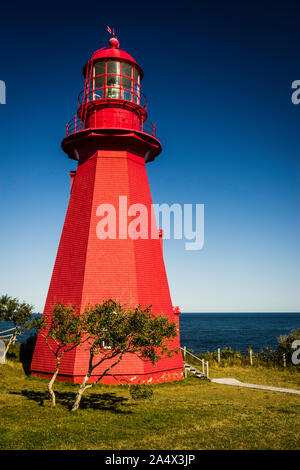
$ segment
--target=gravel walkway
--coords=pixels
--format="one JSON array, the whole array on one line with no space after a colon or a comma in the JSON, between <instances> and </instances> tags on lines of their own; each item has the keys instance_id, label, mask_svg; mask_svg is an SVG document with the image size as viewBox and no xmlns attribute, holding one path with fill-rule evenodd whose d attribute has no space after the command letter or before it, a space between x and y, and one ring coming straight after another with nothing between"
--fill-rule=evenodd
<instances>
[{"instance_id":1,"label":"gravel walkway","mask_svg":"<svg viewBox=\"0 0 300 470\"><path fill-rule=\"evenodd\" d=\"M248 383L241 382L233 378L219 378L217 379L212 379L211 382L227 385L242 387L252 388L266 390L281 392L286 393L299 394L300 396L300 390L286 388L267 386Z\"/></svg>"}]
</instances>

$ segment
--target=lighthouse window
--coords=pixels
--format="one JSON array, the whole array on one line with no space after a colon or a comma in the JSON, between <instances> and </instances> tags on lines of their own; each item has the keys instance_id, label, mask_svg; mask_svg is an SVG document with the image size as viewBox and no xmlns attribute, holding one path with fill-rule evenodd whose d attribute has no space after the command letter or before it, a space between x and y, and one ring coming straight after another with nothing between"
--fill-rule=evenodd
<instances>
[{"instance_id":1,"label":"lighthouse window","mask_svg":"<svg viewBox=\"0 0 300 470\"><path fill-rule=\"evenodd\" d=\"M132 77L132 66L124 62L123 64L122 62L122 75L124 75L128 77Z\"/></svg>"},{"instance_id":2,"label":"lighthouse window","mask_svg":"<svg viewBox=\"0 0 300 470\"><path fill-rule=\"evenodd\" d=\"M120 62L114 61L108 61L107 64L107 73L120 74Z\"/></svg>"},{"instance_id":3,"label":"lighthouse window","mask_svg":"<svg viewBox=\"0 0 300 470\"><path fill-rule=\"evenodd\" d=\"M96 77L94 81L94 90L92 94L92 99L95 100L101 100L103 97L104 86L105 80L105 75L100 75L100 77Z\"/></svg>"},{"instance_id":4,"label":"lighthouse window","mask_svg":"<svg viewBox=\"0 0 300 470\"><path fill-rule=\"evenodd\" d=\"M120 98L120 89L116 88L107 88L106 95L107 98L118 99Z\"/></svg>"},{"instance_id":5,"label":"lighthouse window","mask_svg":"<svg viewBox=\"0 0 300 470\"><path fill-rule=\"evenodd\" d=\"M120 83L120 77L116 75L107 75L107 85L110 86L119 85Z\"/></svg>"},{"instance_id":6,"label":"lighthouse window","mask_svg":"<svg viewBox=\"0 0 300 470\"><path fill-rule=\"evenodd\" d=\"M99 62L95 64L95 68L94 73L95 76L105 74L105 62Z\"/></svg>"},{"instance_id":7,"label":"lighthouse window","mask_svg":"<svg viewBox=\"0 0 300 470\"><path fill-rule=\"evenodd\" d=\"M140 96L140 87L135 81L134 86L134 102L137 104L139 104Z\"/></svg>"},{"instance_id":8,"label":"lighthouse window","mask_svg":"<svg viewBox=\"0 0 300 470\"><path fill-rule=\"evenodd\" d=\"M122 99L133 102L140 105L140 75L138 69L134 66L128 63L114 60L103 61L97 62L94 66L93 88L88 95L88 100L102 99L103 98Z\"/></svg>"},{"instance_id":9,"label":"lighthouse window","mask_svg":"<svg viewBox=\"0 0 300 470\"><path fill-rule=\"evenodd\" d=\"M128 90L131 90L132 88L132 81L131 79L126 77L122 77L122 88L124 88Z\"/></svg>"},{"instance_id":10,"label":"lighthouse window","mask_svg":"<svg viewBox=\"0 0 300 470\"><path fill-rule=\"evenodd\" d=\"M88 100L91 100L102 99L104 95L105 75L105 62L99 62L95 64L94 71L94 84L93 89L91 93L89 93Z\"/></svg>"},{"instance_id":11,"label":"lighthouse window","mask_svg":"<svg viewBox=\"0 0 300 470\"><path fill-rule=\"evenodd\" d=\"M120 87L119 89L120 81L120 77L117 75L107 75L107 89L106 94L107 98L114 98L116 99L120 98Z\"/></svg>"},{"instance_id":12,"label":"lighthouse window","mask_svg":"<svg viewBox=\"0 0 300 470\"><path fill-rule=\"evenodd\" d=\"M105 82L105 75L103 75L101 76L95 77L95 88L100 88L104 86Z\"/></svg>"},{"instance_id":13,"label":"lighthouse window","mask_svg":"<svg viewBox=\"0 0 300 470\"><path fill-rule=\"evenodd\" d=\"M131 79L126 77L122 77L122 81L121 81L123 92L123 99L127 100L128 101L132 101L132 92L131 94L132 86L132 81Z\"/></svg>"},{"instance_id":14,"label":"lighthouse window","mask_svg":"<svg viewBox=\"0 0 300 470\"><path fill-rule=\"evenodd\" d=\"M89 94L89 100L91 100L102 99L104 94L103 89L104 88L99 88L101 89L96 89L96 90Z\"/></svg>"}]
</instances>

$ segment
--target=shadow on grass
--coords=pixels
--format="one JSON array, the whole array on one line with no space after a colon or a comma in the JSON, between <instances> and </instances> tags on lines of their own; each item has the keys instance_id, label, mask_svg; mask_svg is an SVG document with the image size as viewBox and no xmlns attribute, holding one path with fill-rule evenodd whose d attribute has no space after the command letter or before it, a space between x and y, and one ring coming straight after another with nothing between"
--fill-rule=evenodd
<instances>
[{"instance_id":1,"label":"shadow on grass","mask_svg":"<svg viewBox=\"0 0 300 470\"><path fill-rule=\"evenodd\" d=\"M117 414L130 414L133 412L127 409L123 409L120 407L131 407L135 404L128 404L128 399L124 397L116 396L115 393L104 393L102 394L92 394L84 396L83 397L80 404L80 409L96 409L107 410ZM49 402L49 394L46 392L27 390L23 390L20 392L9 392L12 394L20 394L30 400L37 402L40 406L44 406L44 402ZM56 391L55 394L57 403L68 407L69 411L72 407L75 399L75 393L69 392L62 392Z\"/></svg>"},{"instance_id":2,"label":"shadow on grass","mask_svg":"<svg viewBox=\"0 0 300 470\"><path fill-rule=\"evenodd\" d=\"M21 361L23 368L24 372L28 377L30 374L30 368L33 355L35 346L37 339L37 334L35 333L28 337L25 343L21 343L20 348L19 357L20 363Z\"/></svg>"}]
</instances>

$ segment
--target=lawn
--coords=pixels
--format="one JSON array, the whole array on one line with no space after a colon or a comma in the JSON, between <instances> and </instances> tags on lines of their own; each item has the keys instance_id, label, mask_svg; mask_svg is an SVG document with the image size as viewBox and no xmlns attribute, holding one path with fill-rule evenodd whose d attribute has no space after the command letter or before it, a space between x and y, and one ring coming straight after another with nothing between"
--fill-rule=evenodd
<instances>
[{"instance_id":1,"label":"lawn","mask_svg":"<svg viewBox=\"0 0 300 470\"><path fill-rule=\"evenodd\" d=\"M46 390L47 380L25 376L21 363L12 361L0 366L0 449L151 449L300 449L299 417L300 413L300 396L282 393L225 386L190 377L180 382L153 386L154 396L151 401L133 401L126 387L100 385L88 391L82 402L82 408L73 414L68 411L68 406L72 403L77 386L72 384L57 383L58 404L56 409L51 409ZM211 377L232 377L249 382L277 386L300 388L299 373L287 370L243 367L223 367L211 366Z\"/></svg>"}]
</instances>

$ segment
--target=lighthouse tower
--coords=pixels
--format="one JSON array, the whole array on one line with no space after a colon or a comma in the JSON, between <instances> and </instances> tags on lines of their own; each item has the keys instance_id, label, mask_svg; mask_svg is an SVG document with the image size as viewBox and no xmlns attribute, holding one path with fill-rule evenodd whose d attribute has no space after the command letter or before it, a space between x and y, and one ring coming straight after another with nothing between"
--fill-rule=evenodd
<instances>
[{"instance_id":1,"label":"lighthouse tower","mask_svg":"<svg viewBox=\"0 0 300 470\"><path fill-rule=\"evenodd\" d=\"M119 42L113 33L108 46L96 51L83 69L85 81L84 90L79 94L77 114L67 125L67 134L61 145L68 157L78 162L77 171L71 172L71 194L45 306L44 313L50 315L56 302L77 305L81 313L88 304L94 305L108 299L112 299L131 306L151 304L153 313L162 314L179 325L179 309L172 306L163 258L161 233L153 220L151 195L145 165L155 159L161 151L161 145L155 135L155 126L147 120L147 99L140 89L144 71L129 54L119 47ZM180 353L170 358L161 359L155 366L133 355L128 355L112 370L113 374L102 379L106 383L115 383L127 381L131 383L153 383L182 379L183 361ZM89 352L82 347L66 353L62 360L58 380L80 383L87 370ZM46 377L54 372L55 358L39 334L30 370L33 375ZM140 235L134 237L127 235L131 218L126 209L137 204L147 207L149 236ZM108 204L116 209L116 237L99 235L99 223L105 214L103 210ZM93 382L100 374L104 365L94 370ZM179 336L174 341L174 347L179 348ZM124 219L124 210L128 216Z\"/></svg>"}]
</instances>

